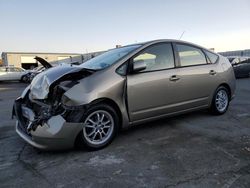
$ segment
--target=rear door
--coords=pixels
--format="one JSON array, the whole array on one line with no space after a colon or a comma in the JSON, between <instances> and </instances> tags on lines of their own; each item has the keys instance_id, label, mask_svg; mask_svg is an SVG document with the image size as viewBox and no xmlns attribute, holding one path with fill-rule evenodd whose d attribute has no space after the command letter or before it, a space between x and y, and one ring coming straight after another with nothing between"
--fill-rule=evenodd
<instances>
[{"instance_id":1,"label":"rear door","mask_svg":"<svg viewBox=\"0 0 250 188\"><path fill-rule=\"evenodd\" d=\"M176 92L180 94L179 97L179 110L186 110L193 109L201 107L205 107L209 105L211 96L214 92L216 88L218 77L217 69L218 69L216 62L218 58L217 54L213 54L210 52L206 52L214 56L214 60L209 60L207 56L203 50L197 47L191 45L180 43L175 43L175 49L177 53L178 61L178 72L179 82L178 87Z\"/></svg>"},{"instance_id":2,"label":"rear door","mask_svg":"<svg viewBox=\"0 0 250 188\"><path fill-rule=\"evenodd\" d=\"M175 68L174 57L173 51L171 43L160 43L151 46L147 48L130 60L130 64L136 61L144 61L148 67L146 69L137 73L127 75L127 95L129 116L132 121L135 121L157 116L160 116L167 113L171 113L173 111L173 107L175 103L179 103L176 100L176 88L178 84L178 80L173 79L177 73Z\"/></svg>"}]
</instances>

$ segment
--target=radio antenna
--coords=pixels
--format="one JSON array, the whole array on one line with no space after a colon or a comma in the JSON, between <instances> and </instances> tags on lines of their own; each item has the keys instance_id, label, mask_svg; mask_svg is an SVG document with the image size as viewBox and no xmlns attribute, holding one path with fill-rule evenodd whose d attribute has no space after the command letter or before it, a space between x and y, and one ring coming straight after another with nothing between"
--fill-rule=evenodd
<instances>
[{"instance_id":1,"label":"radio antenna","mask_svg":"<svg viewBox=\"0 0 250 188\"><path fill-rule=\"evenodd\" d=\"M179 39L180 40L183 36L185 32L186 31L183 31Z\"/></svg>"}]
</instances>

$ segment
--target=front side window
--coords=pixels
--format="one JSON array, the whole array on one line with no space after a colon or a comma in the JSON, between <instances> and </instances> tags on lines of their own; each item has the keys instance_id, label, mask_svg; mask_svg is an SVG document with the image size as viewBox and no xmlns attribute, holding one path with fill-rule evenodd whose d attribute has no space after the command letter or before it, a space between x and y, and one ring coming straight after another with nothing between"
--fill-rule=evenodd
<instances>
[{"instance_id":1,"label":"front side window","mask_svg":"<svg viewBox=\"0 0 250 188\"><path fill-rule=\"evenodd\" d=\"M178 53L180 58L180 62L181 66L186 67L184 66L189 66L198 65L207 64L205 55L204 54L199 48L196 48L191 46L179 44L176 45Z\"/></svg>"},{"instance_id":2,"label":"front side window","mask_svg":"<svg viewBox=\"0 0 250 188\"><path fill-rule=\"evenodd\" d=\"M173 52L171 44L167 43L163 43L161 44L153 45L153 46L148 48L142 52L133 59L133 62L140 61L144 61L146 65L146 69L140 72L154 71L157 70L161 70L170 68L174 68L174 59Z\"/></svg>"},{"instance_id":3,"label":"front side window","mask_svg":"<svg viewBox=\"0 0 250 188\"><path fill-rule=\"evenodd\" d=\"M141 46L142 45L130 45L132 46L127 46L110 50L98 56L91 59L80 65L81 67L94 70L99 70L104 69L114 64L119 60L127 55Z\"/></svg>"}]
</instances>

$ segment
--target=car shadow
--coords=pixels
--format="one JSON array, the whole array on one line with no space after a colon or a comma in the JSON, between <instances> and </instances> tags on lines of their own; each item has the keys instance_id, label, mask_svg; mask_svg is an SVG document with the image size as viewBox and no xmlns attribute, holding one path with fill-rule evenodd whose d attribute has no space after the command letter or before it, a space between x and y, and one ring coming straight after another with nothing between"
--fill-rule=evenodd
<instances>
[{"instance_id":1,"label":"car shadow","mask_svg":"<svg viewBox=\"0 0 250 188\"><path fill-rule=\"evenodd\" d=\"M191 112L183 114L170 117L168 117L157 120L152 121L145 123L140 124L121 130L115 140L114 139L115 144L114 145L112 144L101 150L110 150L110 147L118 147L123 142L124 138L131 139L132 139L136 138L138 134L143 132L160 131L157 129L161 129L163 128L167 130L177 130L176 126L178 126L178 122L183 121L185 121L191 119L196 119L202 117L206 117L211 116L207 110L201 110L199 111ZM71 149L70 149L51 151L45 151L34 148L33 149L39 156L39 154L44 155L42 154L49 155L63 155L71 153L72 154L93 152L94 151L90 151L85 148L79 148L75 147Z\"/></svg>"},{"instance_id":2,"label":"car shadow","mask_svg":"<svg viewBox=\"0 0 250 188\"><path fill-rule=\"evenodd\" d=\"M170 128L175 128L177 124L176 120L181 121L186 119L195 118L193 119L198 118L202 116L210 116L208 110L201 110L199 111L191 112L183 114L163 118L156 120L151 121L146 123L142 123L137 125L135 125L123 130L121 130L120 134L125 135L130 134L130 132L134 132L141 131L148 129L153 129L158 128L164 126L166 126Z\"/></svg>"}]
</instances>

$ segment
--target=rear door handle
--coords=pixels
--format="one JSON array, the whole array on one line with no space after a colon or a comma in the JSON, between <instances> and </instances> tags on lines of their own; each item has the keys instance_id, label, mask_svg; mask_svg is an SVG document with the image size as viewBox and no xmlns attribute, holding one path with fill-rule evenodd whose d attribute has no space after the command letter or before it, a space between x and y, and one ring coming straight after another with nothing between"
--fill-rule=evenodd
<instances>
[{"instance_id":1,"label":"rear door handle","mask_svg":"<svg viewBox=\"0 0 250 188\"><path fill-rule=\"evenodd\" d=\"M215 75L216 73L216 71L212 70L210 70L209 74L211 75Z\"/></svg>"},{"instance_id":2,"label":"rear door handle","mask_svg":"<svg viewBox=\"0 0 250 188\"><path fill-rule=\"evenodd\" d=\"M172 81L176 81L180 79L180 78L175 75L172 75L169 80Z\"/></svg>"}]
</instances>

